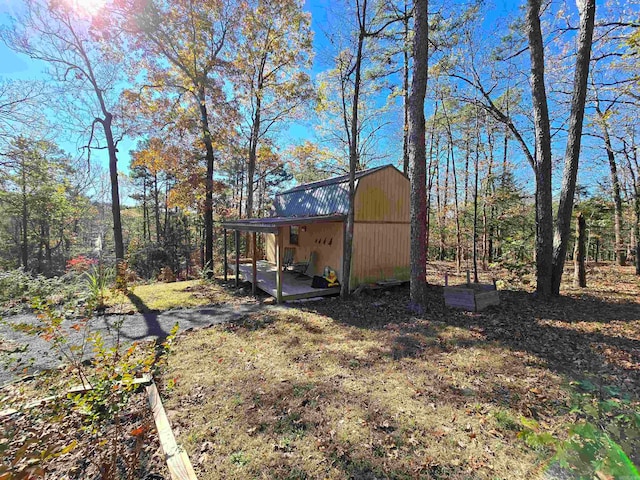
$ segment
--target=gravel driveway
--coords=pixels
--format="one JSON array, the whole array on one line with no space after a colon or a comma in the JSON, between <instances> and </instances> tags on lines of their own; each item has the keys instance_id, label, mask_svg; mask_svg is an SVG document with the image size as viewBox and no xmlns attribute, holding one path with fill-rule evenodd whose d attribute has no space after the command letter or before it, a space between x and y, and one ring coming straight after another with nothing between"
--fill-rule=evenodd
<instances>
[{"instance_id":1,"label":"gravel driveway","mask_svg":"<svg viewBox=\"0 0 640 480\"><path fill-rule=\"evenodd\" d=\"M113 344L116 332L114 326L121 320L120 337L126 343L151 339L162 339L168 335L177 321L180 331L227 322L264 308L261 304L223 304L212 306L168 311L160 313L150 313L126 315L109 315L92 318L90 325L90 331L101 331L106 344ZM11 354L15 358L22 358L23 362L32 361L27 373L59 366L64 361L51 352L49 344L40 338L17 332L3 324L0 328L0 336L4 339L19 346L26 345L27 349L23 352ZM0 386L5 384L26 373L22 370L16 373L11 369L5 369L4 362L0 369ZM11 323L30 323L38 321L34 315L25 314L6 317L4 320ZM81 340L81 333L73 332L69 341L78 344Z\"/></svg>"}]
</instances>

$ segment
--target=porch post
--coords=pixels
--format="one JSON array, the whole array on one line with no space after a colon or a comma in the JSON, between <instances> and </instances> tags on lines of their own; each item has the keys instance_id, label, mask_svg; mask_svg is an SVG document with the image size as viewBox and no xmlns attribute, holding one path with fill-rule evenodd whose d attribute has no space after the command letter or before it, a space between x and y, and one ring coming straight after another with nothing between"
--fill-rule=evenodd
<instances>
[{"instance_id":1,"label":"porch post","mask_svg":"<svg viewBox=\"0 0 640 480\"><path fill-rule=\"evenodd\" d=\"M276 291L277 293L276 297L277 303L282 303L282 261L283 241L282 228L279 228L276 237Z\"/></svg>"},{"instance_id":2,"label":"porch post","mask_svg":"<svg viewBox=\"0 0 640 480\"><path fill-rule=\"evenodd\" d=\"M224 272L224 281L227 282L228 280L228 257L227 259L228 253L227 232L227 228L223 229L223 235L224 243L223 241L224 249L224 260L223 264Z\"/></svg>"},{"instance_id":3,"label":"porch post","mask_svg":"<svg viewBox=\"0 0 640 480\"><path fill-rule=\"evenodd\" d=\"M237 288L239 285L239 278L240 250L240 234L239 230L235 230L235 247L236 251L235 266L235 287Z\"/></svg>"},{"instance_id":4,"label":"porch post","mask_svg":"<svg viewBox=\"0 0 640 480\"><path fill-rule=\"evenodd\" d=\"M252 235L252 287L252 293L255 297L257 288L257 251L256 232L253 232Z\"/></svg>"}]
</instances>

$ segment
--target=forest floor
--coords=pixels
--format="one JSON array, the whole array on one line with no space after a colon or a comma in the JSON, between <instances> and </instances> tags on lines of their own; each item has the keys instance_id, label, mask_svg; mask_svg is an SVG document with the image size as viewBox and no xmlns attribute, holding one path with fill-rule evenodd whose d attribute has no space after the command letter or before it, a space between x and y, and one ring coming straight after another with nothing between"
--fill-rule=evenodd
<instances>
[{"instance_id":1,"label":"forest floor","mask_svg":"<svg viewBox=\"0 0 640 480\"><path fill-rule=\"evenodd\" d=\"M545 302L531 293L531 278L524 274L500 272L501 304L478 314L445 308L441 286L430 286L425 314L409 307L408 288L365 293L347 300L334 299L261 309L226 323L178 337L161 382L169 414L180 443L184 445L202 479L213 478L554 478L560 464L587 478L621 478L621 467L607 449L612 438L638 466L640 459L640 283L630 267L590 265L587 289L566 288L561 298ZM431 265L433 279L441 281L444 270L454 270L450 264Z\"/></svg>"}]
</instances>

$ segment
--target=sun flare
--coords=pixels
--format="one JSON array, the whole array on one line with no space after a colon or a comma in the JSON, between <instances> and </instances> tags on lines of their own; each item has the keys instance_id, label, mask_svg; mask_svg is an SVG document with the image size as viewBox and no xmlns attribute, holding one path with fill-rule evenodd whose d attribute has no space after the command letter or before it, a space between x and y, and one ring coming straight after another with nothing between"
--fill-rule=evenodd
<instances>
[{"instance_id":1,"label":"sun flare","mask_svg":"<svg viewBox=\"0 0 640 480\"><path fill-rule=\"evenodd\" d=\"M108 0L70 0L72 5L75 10L82 14L93 16L97 15L104 7Z\"/></svg>"}]
</instances>

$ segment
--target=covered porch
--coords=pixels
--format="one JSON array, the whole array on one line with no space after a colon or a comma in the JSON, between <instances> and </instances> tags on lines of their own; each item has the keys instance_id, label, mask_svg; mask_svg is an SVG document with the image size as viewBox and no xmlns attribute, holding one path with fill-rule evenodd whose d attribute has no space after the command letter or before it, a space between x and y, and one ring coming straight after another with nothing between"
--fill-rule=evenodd
<instances>
[{"instance_id":1,"label":"covered porch","mask_svg":"<svg viewBox=\"0 0 640 480\"><path fill-rule=\"evenodd\" d=\"M230 271L229 249L228 232L233 232L235 249L235 264L233 270L237 286L241 275L244 280L251 282L253 294L260 289L276 298L279 304L284 301L337 294L341 287L317 288L311 287L312 275L321 273L324 266L333 266L339 264L342 257L342 242L344 215L322 215L301 217L276 217L226 221L222 223L224 230L224 274L226 280ZM289 250L289 254L295 253L295 260L299 261L301 256L309 259L312 251L317 261L315 267L307 270L305 275L285 271L285 250ZM251 262L240 261L240 233L249 233L248 253ZM257 240L257 233L265 234L266 257L268 261L258 257ZM290 244L292 227L299 227L300 233L299 243Z\"/></svg>"},{"instance_id":2,"label":"covered porch","mask_svg":"<svg viewBox=\"0 0 640 480\"><path fill-rule=\"evenodd\" d=\"M293 300L339 294L340 292L340 287L321 288L315 288L311 286L312 278L308 276L288 271L282 272L281 287L281 301ZM277 274L277 266L265 260L260 260L256 262L256 287L261 290L276 298L278 297ZM239 265L241 278L252 283L253 273L253 268L252 264L242 264Z\"/></svg>"}]
</instances>

